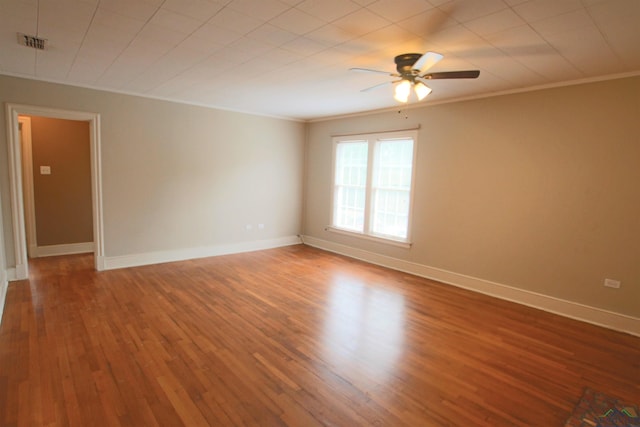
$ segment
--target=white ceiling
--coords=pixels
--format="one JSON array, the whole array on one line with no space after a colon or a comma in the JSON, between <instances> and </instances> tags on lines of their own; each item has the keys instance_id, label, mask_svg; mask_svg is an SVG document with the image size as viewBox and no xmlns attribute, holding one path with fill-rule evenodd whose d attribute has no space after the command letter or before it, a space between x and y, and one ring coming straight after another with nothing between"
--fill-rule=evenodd
<instances>
[{"instance_id":1,"label":"white ceiling","mask_svg":"<svg viewBox=\"0 0 640 427\"><path fill-rule=\"evenodd\" d=\"M431 71L478 69L482 72L477 80L432 80L433 93L423 102L441 101L640 71L640 0L0 0L0 73L221 108L303 120L394 107L391 85L365 93L360 90L392 79L386 75L350 72L349 67L360 67L395 71L394 56L402 53L434 51L446 56ZM17 44L17 32L40 36L48 40L48 48L42 52Z\"/></svg>"}]
</instances>

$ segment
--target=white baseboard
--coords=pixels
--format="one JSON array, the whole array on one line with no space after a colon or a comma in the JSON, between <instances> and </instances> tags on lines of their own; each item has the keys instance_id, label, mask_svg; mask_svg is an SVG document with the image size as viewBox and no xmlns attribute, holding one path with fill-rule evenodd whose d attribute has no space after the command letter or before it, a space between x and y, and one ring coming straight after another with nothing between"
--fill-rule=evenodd
<instances>
[{"instance_id":1,"label":"white baseboard","mask_svg":"<svg viewBox=\"0 0 640 427\"><path fill-rule=\"evenodd\" d=\"M535 308L563 316L634 335L640 337L640 319L630 316L609 311L517 288L445 270L382 255L309 236L301 236L304 244L378 265L405 272L444 283Z\"/></svg>"},{"instance_id":2,"label":"white baseboard","mask_svg":"<svg viewBox=\"0 0 640 427\"><path fill-rule=\"evenodd\" d=\"M254 251L293 245L302 243L298 236L287 236L285 237L265 240L253 241L224 245L173 250L108 257L104 257L101 263L104 270L116 269L178 261L215 256Z\"/></svg>"},{"instance_id":3,"label":"white baseboard","mask_svg":"<svg viewBox=\"0 0 640 427\"><path fill-rule=\"evenodd\" d=\"M67 255L86 253L90 253L94 251L94 242L81 242L83 243L63 244L58 245L38 246L31 249L30 255L33 257L42 257Z\"/></svg>"}]
</instances>

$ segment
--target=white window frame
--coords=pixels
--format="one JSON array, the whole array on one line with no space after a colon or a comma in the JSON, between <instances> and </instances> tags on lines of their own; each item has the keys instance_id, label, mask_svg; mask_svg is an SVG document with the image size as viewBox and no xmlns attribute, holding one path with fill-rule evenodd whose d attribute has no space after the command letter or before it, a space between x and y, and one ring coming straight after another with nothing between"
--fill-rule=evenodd
<instances>
[{"instance_id":1,"label":"white window frame","mask_svg":"<svg viewBox=\"0 0 640 427\"><path fill-rule=\"evenodd\" d=\"M414 129L397 131L335 136L332 139L333 146L332 155L331 194L331 224L328 228L329 231L370 240L381 242L403 247L411 247L412 225L412 217L415 187L416 160L418 141L418 131ZM408 214L407 235L404 239L392 236L377 234L372 231L373 209L373 173L376 146L378 141L388 141L396 139L401 140L413 139L412 164ZM365 210L363 232L337 227L335 218L336 206L336 188L337 146L342 143L359 142L368 142L367 174L365 196Z\"/></svg>"}]
</instances>

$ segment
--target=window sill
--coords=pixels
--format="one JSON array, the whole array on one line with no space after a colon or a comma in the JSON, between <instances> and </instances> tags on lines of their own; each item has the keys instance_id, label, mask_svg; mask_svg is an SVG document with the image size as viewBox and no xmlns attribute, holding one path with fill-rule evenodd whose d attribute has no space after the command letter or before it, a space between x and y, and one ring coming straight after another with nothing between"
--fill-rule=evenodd
<instances>
[{"instance_id":1,"label":"window sill","mask_svg":"<svg viewBox=\"0 0 640 427\"><path fill-rule=\"evenodd\" d=\"M394 246L405 248L410 248L412 245L412 243L408 241L394 240L394 239L360 233L346 230L338 228L331 226L327 226L325 230L339 234L353 237L361 239L389 245Z\"/></svg>"}]
</instances>

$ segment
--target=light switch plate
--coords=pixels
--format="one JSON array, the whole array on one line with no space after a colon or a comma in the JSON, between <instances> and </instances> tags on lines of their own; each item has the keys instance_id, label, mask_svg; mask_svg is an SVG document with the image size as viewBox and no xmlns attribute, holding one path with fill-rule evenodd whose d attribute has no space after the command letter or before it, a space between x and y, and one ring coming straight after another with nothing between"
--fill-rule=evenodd
<instances>
[{"instance_id":1,"label":"light switch plate","mask_svg":"<svg viewBox=\"0 0 640 427\"><path fill-rule=\"evenodd\" d=\"M606 287L618 289L621 285L621 282L617 280L607 278L607 279L604 280L604 286Z\"/></svg>"},{"instance_id":2,"label":"light switch plate","mask_svg":"<svg viewBox=\"0 0 640 427\"><path fill-rule=\"evenodd\" d=\"M40 166L40 174L43 175L50 175L51 173L51 167L49 166Z\"/></svg>"}]
</instances>

